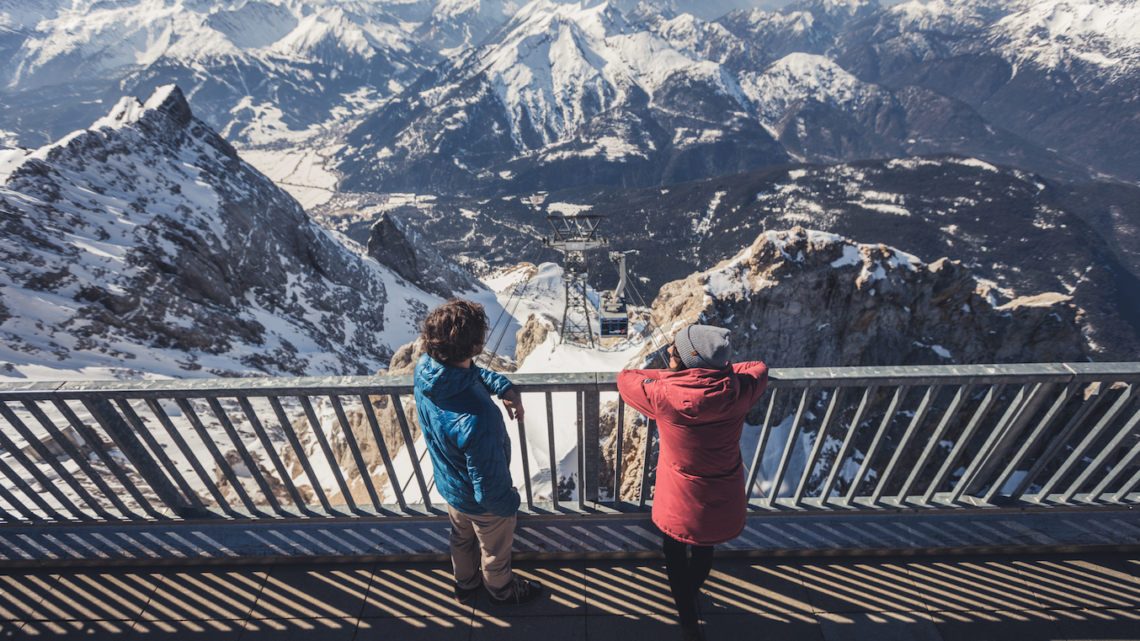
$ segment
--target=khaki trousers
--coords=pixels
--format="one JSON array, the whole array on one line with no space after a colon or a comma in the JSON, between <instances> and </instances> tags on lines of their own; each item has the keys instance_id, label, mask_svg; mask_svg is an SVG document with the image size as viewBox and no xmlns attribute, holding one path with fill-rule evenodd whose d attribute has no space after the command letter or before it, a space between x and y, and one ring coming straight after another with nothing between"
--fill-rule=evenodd
<instances>
[{"instance_id":1,"label":"khaki trousers","mask_svg":"<svg viewBox=\"0 0 1140 641\"><path fill-rule=\"evenodd\" d=\"M492 514L472 515L459 512L449 505L448 512L452 526L449 543L456 583L460 588L469 589L479 585L479 569L481 565L483 585L494 598L503 599L510 597L512 590L511 552L516 516L500 517Z\"/></svg>"}]
</instances>

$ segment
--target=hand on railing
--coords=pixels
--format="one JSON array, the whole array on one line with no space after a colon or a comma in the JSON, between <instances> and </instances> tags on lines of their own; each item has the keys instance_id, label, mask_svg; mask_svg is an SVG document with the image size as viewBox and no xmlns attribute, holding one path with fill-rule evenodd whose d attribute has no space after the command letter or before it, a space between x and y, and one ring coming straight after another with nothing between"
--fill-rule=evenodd
<instances>
[{"instance_id":1,"label":"hand on railing","mask_svg":"<svg viewBox=\"0 0 1140 641\"><path fill-rule=\"evenodd\" d=\"M520 395L513 388L508 390L502 395L501 399L507 411L508 415L512 420L524 421L524 411Z\"/></svg>"}]
</instances>

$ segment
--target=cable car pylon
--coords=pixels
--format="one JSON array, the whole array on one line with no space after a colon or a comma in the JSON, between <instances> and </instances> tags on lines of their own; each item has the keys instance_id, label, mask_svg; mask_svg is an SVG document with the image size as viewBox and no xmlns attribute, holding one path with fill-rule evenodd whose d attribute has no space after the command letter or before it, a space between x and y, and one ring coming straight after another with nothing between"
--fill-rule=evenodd
<instances>
[{"instance_id":1,"label":"cable car pylon","mask_svg":"<svg viewBox=\"0 0 1140 641\"><path fill-rule=\"evenodd\" d=\"M563 253L564 261L562 276L565 293L565 305L559 339L564 343L568 340L585 343L594 348L594 339L590 321L590 307L587 297L588 266L585 252L609 245L608 239L597 236L597 229L604 217L600 215L578 215L574 216L549 216L545 217L555 232L553 237L543 239L544 245Z\"/></svg>"}]
</instances>

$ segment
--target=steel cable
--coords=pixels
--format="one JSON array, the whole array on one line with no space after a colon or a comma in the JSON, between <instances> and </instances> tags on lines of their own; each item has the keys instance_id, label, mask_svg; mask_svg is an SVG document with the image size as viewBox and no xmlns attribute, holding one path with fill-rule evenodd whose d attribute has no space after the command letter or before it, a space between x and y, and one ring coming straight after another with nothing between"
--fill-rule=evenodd
<instances>
[{"instance_id":1,"label":"steel cable","mask_svg":"<svg viewBox=\"0 0 1140 641\"><path fill-rule=\"evenodd\" d=\"M490 365L494 357L498 355L498 349L508 330L514 311L508 311L513 301L515 311L522 299L521 295L528 288L531 279L527 277L525 281L518 283L512 288L512 292L488 334L488 344L493 339L504 316L508 317L499 336L492 349L488 350L490 355L486 363ZM529 262L537 268L538 264L536 261L542 256L543 250L548 249L545 245L540 244L532 254Z\"/></svg>"},{"instance_id":2,"label":"steel cable","mask_svg":"<svg viewBox=\"0 0 1140 641\"><path fill-rule=\"evenodd\" d=\"M650 334L649 338L654 348L654 353L655 361L659 356L663 361L664 357L660 354L660 348L654 338L655 334L659 331L663 339L667 342L667 336L664 330L653 320L651 308L646 304L644 299L634 284L635 278L633 272L627 267L627 280L626 285L634 294L640 302L641 307L648 310L648 323L650 327ZM664 366L668 367L668 361L664 361Z\"/></svg>"}]
</instances>

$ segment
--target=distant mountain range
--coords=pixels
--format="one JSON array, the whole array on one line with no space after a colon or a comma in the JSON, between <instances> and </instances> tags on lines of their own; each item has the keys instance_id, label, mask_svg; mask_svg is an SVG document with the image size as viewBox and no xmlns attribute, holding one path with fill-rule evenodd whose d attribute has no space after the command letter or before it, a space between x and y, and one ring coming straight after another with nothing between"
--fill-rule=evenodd
<instances>
[{"instance_id":1,"label":"distant mountain range","mask_svg":"<svg viewBox=\"0 0 1140 641\"><path fill-rule=\"evenodd\" d=\"M1093 2L1089 0L939 0L880 8L872 1L805 0L775 12L735 11L711 23L686 14L676 16L642 5L627 14L610 5L564 5L538 0L527 5L487 42L443 62L356 127L340 154L344 190L503 193L591 184L649 186L726 174L790 161L831 162L950 152L1016 165L1063 179L1105 178L1131 182L1140 180L1140 160L1129 141L1140 139L1140 125L1129 105L1140 93L1140 7L1134 2Z\"/></svg>"},{"instance_id":2,"label":"distant mountain range","mask_svg":"<svg viewBox=\"0 0 1140 641\"><path fill-rule=\"evenodd\" d=\"M0 144L39 147L91 122L124 92L145 95L161 84L178 83L201 118L242 149L269 150L250 159L292 190L502 194L589 184L648 186L708 177L793 161L825 163L950 152L1018 166L1062 179L1140 182L1140 124L1130 106L1140 95L1140 8L1134 0L935 0L882 7L873 0L802 0L775 11L743 8L736 1L644 3L622 0L580 3L485 1L256 0L231 2L142 0L111 4L86 0L0 0Z\"/></svg>"}]
</instances>

